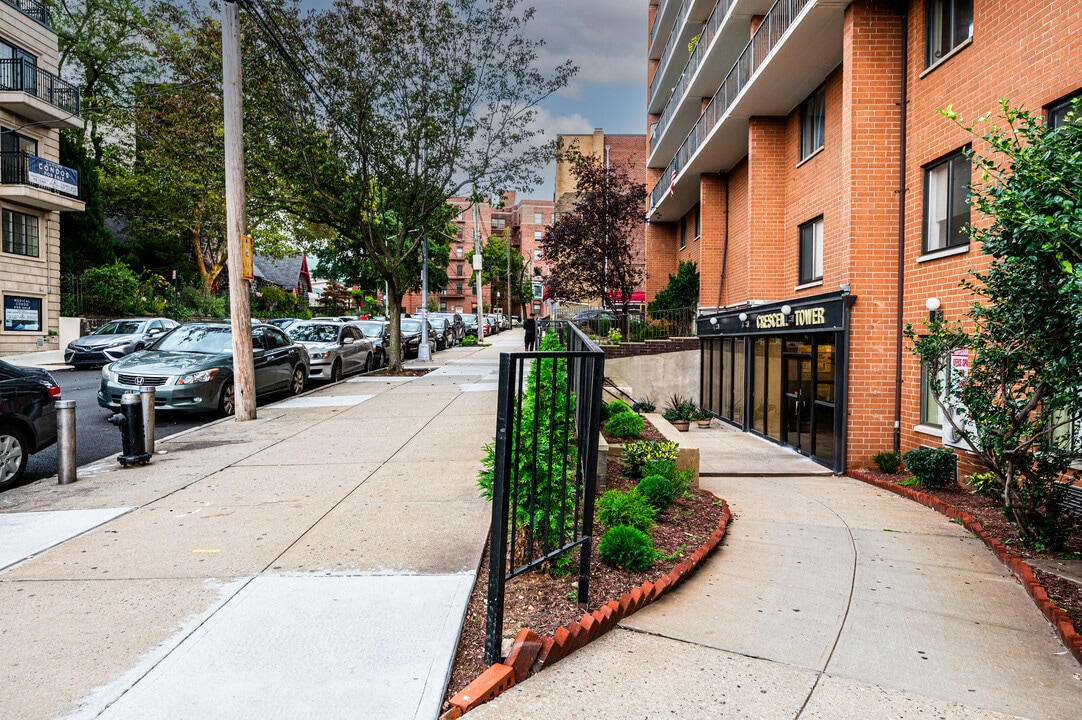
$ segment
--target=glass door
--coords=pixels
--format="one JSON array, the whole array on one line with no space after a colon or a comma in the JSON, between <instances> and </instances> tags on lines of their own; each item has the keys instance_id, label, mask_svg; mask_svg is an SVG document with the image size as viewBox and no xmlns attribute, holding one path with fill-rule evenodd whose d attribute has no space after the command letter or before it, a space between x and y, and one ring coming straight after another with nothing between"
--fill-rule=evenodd
<instances>
[{"instance_id":1,"label":"glass door","mask_svg":"<svg viewBox=\"0 0 1082 720\"><path fill-rule=\"evenodd\" d=\"M804 454L811 455L813 451L812 436L812 408L814 403L813 388L813 373L812 358L810 354L787 354L784 361L785 377L784 405L785 409L785 432L782 440Z\"/></svg>"}]
</instances>

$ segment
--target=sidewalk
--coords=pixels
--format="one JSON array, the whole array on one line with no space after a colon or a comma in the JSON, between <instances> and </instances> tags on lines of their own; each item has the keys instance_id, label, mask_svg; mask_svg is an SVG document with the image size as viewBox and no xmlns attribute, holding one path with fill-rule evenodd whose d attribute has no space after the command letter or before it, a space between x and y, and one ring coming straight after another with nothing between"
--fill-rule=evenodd
<instances>
[{"instance_id":1,"label":"sidewalk","mask_svg":"<svg viewBox=\"0 0 1082 720\"><path fill-rule=\"evenodd\" d=\"M490 506L479 498L475 483L482 447L494 433L498 353L521 347L521 332L492 337L493 347L442 351L432 358L438 369L420 378L357 378L258 409L258 420L246 423L224 420L159 441L151 464L122 470L112 458L81 468L79 482L65 487L48 480L0 493L0 716L12 718L281 718L433 718L438 714L462 619L487 533Z\"/></svg>"}]
</instances>

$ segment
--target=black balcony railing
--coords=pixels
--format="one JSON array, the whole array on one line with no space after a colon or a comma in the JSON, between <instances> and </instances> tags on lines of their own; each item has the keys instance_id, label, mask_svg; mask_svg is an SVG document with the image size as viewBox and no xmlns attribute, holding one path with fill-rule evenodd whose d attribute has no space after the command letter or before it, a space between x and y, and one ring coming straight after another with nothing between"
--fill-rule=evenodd
<instances>
[{"instance_id":1,"label":"black balcony railing","mask_svg":"<svg viewBox=\"0 0 1082 720\"><path fill-rule=\"evenodd\" d=\"M19 11L51 29L49 8L37 0L3 0L3 1L19 10Z\"/></svg>"},{"instance_id":2,"label":"black balcony railing","mask_svg":"<svg viewBox=\"0 0 1082 720\"><path fill-rule=\"evenodd\" d=\"M40 158L28 152L0 152L0 185L31 185L41 187L64 196L80 198L80 187L76 170Z\"/></svg>"},{"instance_id":3,"label":"black balcony railing","mask_svg":"<svg viewBox=\"0 0 1082 720\"><path fill-rule=\"evenodd\" d=\"M79 116L81 112L81 100L79 88L38 67L32 62L22 58L0 59L0 91L21 91L32 95L75 116Z\"/></svg>"}]
</instances>

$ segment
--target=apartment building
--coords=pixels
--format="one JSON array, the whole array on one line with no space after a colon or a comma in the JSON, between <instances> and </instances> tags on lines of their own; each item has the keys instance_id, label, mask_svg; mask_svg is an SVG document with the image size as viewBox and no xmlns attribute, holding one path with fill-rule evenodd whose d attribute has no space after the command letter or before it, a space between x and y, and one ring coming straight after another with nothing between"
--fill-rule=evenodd
<instances>
[{"instance_id":1,"label":"apartment building","mask_svg":"<svg viewBox=\"0 0 1082 720\"><path fill-rule=\"evenodd\" d=\"M956 444L930 398L920 364L900 337L904 323L919 325L931 310L960 319L971 299L960 284L970 270L987 267L987 258L962 229L972 218L964 197L974 172L962 151L981 143L936 111L949 106L968 122L998 111L999 98L1045 113L1048 123L1063 122L1068 101L1082 90L1082 3L1059 0L663 0L650 2L648 98L650 202L646 253L651 276L673 271L681 260L696 260L701 271L701 399L711 410L738 427L794 449L837 471L867 465L876 451Z\"/></svg>"},{"instance_id":2,"label":"apartment building","mask_svg":"<svg viewBox=\"0 0 1082 720\"><path fill-rule=\"evenodd\" d=\"M494 235L510 239L511 250L523 256L524 270L534 283L534 301L531 310L538 315L543 309L543 287L548 268L540 258L540 241L545 229L552 224L554 203L550 201L526 199L518 200L514 191L505 194L498 206L485 202L477 204L478 215L475 223L474 207L468 197L453 197L447 201L459 210L452 221L456 229L451 241L449 262L447 270L448 280L445 288L429 288L430 296L438 297L440 311L477 312L477 292L471 281L474 270L470 261L476 242L485 243ZM482 286L482 299L489 312L501 307L506 313L508 306L505 287L486 284ZM407 312L419 313L423 307L421 293L412 293L403 298L403 305ZM523 308L511 306L512 314L523 313Z\"/></svg>"},{"instance_id":3,"label":"apartment building","mask_svg":"<svg viewBox=\"0 0 1082 720\"><path fill-rule=\"evenodd\" d=\"M58 344L59 320L59 220L61 211L83 211L77 171L59 164L59 130L84 128L80 113L80 90L57 77L58 36L51 26L48 6L37 0L0 0L0 236L0 297L3 322L0 332L0 355L34 351Z\"/></svg>"}]
</instances>

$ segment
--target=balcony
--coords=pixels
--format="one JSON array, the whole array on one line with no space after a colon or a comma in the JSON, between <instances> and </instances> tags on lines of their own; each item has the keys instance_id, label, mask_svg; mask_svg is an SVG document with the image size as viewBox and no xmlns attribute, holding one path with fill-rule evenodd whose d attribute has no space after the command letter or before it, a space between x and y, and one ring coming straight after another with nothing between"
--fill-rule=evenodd
<instances>
[{"instance_id":1,"label":"balcony","mask_svg":"<svg viewBox=\"0 0 1082 720\"><path fill-rule=\"evenodd\" d=\"M0 59L0 106L10 111L35 122L47 122L58 129L81 129L85 126L81 116L81 100L79 88L38 67L34 63L21 58Z\"/></svg>"},{"instance_id":2,"label":"balcony","mask_svg":"<svg viewBox=\"0 0 1082 720\"><path fill-rule=\"evenodd\" d=\"M844 11L850 0L777 0L722 82L719 88L688 134L651 192L649 218L654 221L675 221L699 201L698 176L704 173L727 172L747 155L749 119L756 116L786 116L808 96L842 60Z\"/></svg>"},{"instance_id":3,"label":"balcony","mask_svg":"<svg viewBox=\"0 0 1082 720\"><path fill-rule=\"evenodd\" d=\"M704 20L712 4L712 0L683 0L676 13L673 27L668 34L658 67L649 87L649 112L654 113L659 112L665 100L670 96L670 89L676 81L677 75L684 66L688 45L700 32Z\"/></svg>"},{"instance_id":4,"label":"balcony","mask_svg":"<svg viewBox=\"0 0 1082 720\"><path fill-rule=\"evenodd\" d=\"M51 29L50 16L50 12L49 8L38 0L2 0L7 4L12 6L24 14Z\"/></svg>"},{"instance_id":5,"label":"balcony","mask_svg":"<svg viewBox=\"0 0 1082 720\"><path fill-rule=\"evenodd\" d=\"M26 152L0 152L0 199L25 206L48 211L82 211L85 205L80 199L79 179L77 171Z\"/></svg>"}]
</instances>

